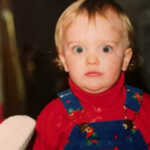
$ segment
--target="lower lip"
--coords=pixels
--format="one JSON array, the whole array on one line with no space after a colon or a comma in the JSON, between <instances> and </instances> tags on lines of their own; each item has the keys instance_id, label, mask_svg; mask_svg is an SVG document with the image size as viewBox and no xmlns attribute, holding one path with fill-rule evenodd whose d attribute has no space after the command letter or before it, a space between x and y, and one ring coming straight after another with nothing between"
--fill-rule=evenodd
<instances>
[{"instance_id":1,"label":"lower lip","mask_svg":"<svg viewBox=\"0 0 150 150\"><path fill-rule=\"evenodd\" d=\"M85 73L85 76L92 77L98 77L102 75L102 73L98 72L89 72Z\"/></svg>"}]
</instances>

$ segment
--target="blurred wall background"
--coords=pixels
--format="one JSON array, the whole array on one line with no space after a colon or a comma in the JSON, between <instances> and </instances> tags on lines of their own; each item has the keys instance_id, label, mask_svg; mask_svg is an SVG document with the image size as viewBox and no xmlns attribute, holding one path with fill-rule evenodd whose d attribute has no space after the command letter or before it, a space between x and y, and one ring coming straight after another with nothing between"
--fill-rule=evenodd
<instances>
[{"instance_id":1,"label":"blurred wall background","mask_svg":"<svg viewBox=\"0 0 150 150\"><path fill-rule=\"evenodd\" d=\"M14 0L12 2L12 8L15 18L16 31L18 44L20 51L20 57L22 61L23 70L26 83L27 92L28 114L34 117L36 117L44 106L53 98L54 98L57 92L67 87L66 81L63 78L67 78L66 74L58 70L53 63L53 59L56 55L54 43L54 31L56 22L58 18L61 13L73 0L30 0L26 1ZM132 83L137 86L143 88L150 93L150 67L149 69L150 61L150 52L149 48L150 42L150 4L149 0L144 0L140 1L134 0L116 0L127 12L131 17L133 22L135 26L137 44L136 45L143 62L140 68L131 74L129 83Z\"/></svg>"},{"instance_id":2,"label":"blurred wall background","mask_svg":"<svg viewBox=\"0 0 150 150\"><path fill-rule=\"evenodd\" d=\"M120 0L116 0L127 12L131 18L134 25L135 30L136 50L137 50L141 60L141 67L133 73L132 81L135 83L132 83L142 88L146 91L150 93L150 48L149 50L150 42L150 2L149 0L145 0L139 1L135 0L129 1L131 0L123 0L125 1Z\"/></svg>"}]
</instances>

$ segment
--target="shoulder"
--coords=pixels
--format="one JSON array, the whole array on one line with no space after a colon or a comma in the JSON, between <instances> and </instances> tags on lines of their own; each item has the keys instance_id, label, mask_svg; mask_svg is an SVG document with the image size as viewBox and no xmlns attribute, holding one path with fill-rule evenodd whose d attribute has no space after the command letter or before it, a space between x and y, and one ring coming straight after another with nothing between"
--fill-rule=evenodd
<instances>
[{"instance_id":1,"label":"shoulder","mask_svg":"<svg viewBox=\"0 0 150 150\"><path fill-rule=\"evenodd\" d=\"M141 109L144 109L147 113L148 111L150 115L150 94L143 92L143 96L142 107Z\"/></svg>"},{"instance_id":2,"label":"shoulder","mask_svg":"<svg viewBox=\"0 0 150 150\"><path fill-rule=\"evenodd\" d=\"M150 94L149 94L145 92L141 89L133 87L130 88L132 92L131 93L131 97L132 97L134 98L130 100L133 101L135 100L135 96L137 101L136 105L138 102L139 104L139 99L141 102L140 109L137 115L136 119L135 123L136 121L136 126L140 129L143 135L146 142L146 143L150 143L150 120L148 119L150 115ZM132 94L133 92L133 96ZM138 96L137 94L138 92Z\"/></svg>"},{"instance_id":3,"label":"shoulder","mask_svg":"<svg viewBox=\"0 0 150 150\"><path fill-rule=\"evenodd\" d=\"M128 103L133 105L135 105L133 104L138 105L138 107L140 110L140 114L144 115L145 116L150 115L150 94L147 93L142 90L143 89L138 88L128 85L126 86L127 92L127 96L130 98L128 102L127 100Z\"/></svg>"},{"instance_id":4,"label":"shoulder","mask_svg":"<svg viewBox=\"0 0 150 150\"><path fill-rule=\"evenodd\" d=\"M38 117L38 118L41 117L47 117L47 115L51 115L52 116L54 114L61 113L64 108L62 103L59 98L55 99L54 99L45 106Z\"/></svg>"},{"instance_id":5,"label":"shoulder","mask_svg":"<svg viewBox=\"0 0 150 150\"><path fill-rule=\"evenodd\" d=\"M150 113L150 94L147 93L143 90L142 89L131 86L128 87L133 90L133 93L137 94L135 93L140 93L138 94L142 96L141 110L143 110L147 112L148 113ZM138 95L135 95L138 101L138 99L141 99L137 97L139 96Z\"/></svg>"},{"instance_id":6,"label":"shoulder","mask_svg":"<svg viewBox=\"0 0 150 150\"><path fill-rule=\"evenodd\" d=\"M48 133L46 132L54 132L51 130L57 130L58 124L61 125L59 124L64 124L65 120L66 117L65 117L67 114L62 102L61 102L59 98L53 100L41 111L40 115L37 118L36 126L36 130L40 135L40 133L44 135Z\"/></svg>"},{"instance_id":7,"label":"shoulder","mask_svg":"<svg viewBox=\"0 0 150 150\"><path fill-rule=\"evenodd\" d=\"M52 125L52 122L56 122L54 121L57 120L57 119L58 118L66 113L66 111L64 107L62 102L61 102L59 98L52 100L51 102L47 104L43 110L41 112L37 118L37 124L41 124L41 122L45 124L45 123L50 122L51 122ZM58 117L56 118L56 116Z\"/></svg>"},{"instance_id":8,"label":"shoulder","mask_svg":"<svg viewBox=\"0 0 150 150\"><path fill-rule=\"evenodd\" d=\"M149 118L150 114L150 95L144 92L143 93L143 98L139 114L137 118L137 121L139 125L140 130L141 128L141 132L142 132L145 139L146 143L150 143L150 135L149 137L150 133L150 122Z\"/></svg>"},{"instance_id":9,"label":"shoulder","mask_svg":"<svg viewBox=\"0 0 150 150\"><path fill-rule=\"evenodd\" d=\"M41 112L39 116L37 117L36 126L36 133L35 148L37 144L38 145L45 145L49 147L54 147L58 144L58 138L61 133L63 128L66 121L66 118L67 114L62 102L61 102L59 98L52 100ZM53 148L49 148L51 149Z\"/></svg>"}]
</instances>

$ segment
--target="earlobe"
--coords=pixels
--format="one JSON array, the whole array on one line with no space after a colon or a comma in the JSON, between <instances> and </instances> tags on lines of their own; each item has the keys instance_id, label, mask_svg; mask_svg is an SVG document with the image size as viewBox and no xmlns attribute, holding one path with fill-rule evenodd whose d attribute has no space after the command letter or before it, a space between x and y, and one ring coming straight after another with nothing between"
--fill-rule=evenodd
<instances>
[{"instance_id":1,"label":"earlobe","mask_svg":"<svg viewBox=\"0 0 150 150\"><path fill-rule=\"evenodd\" d=\"M133 52L132 48L129 48L125 50L123 62L122 69L122 71L126 71L127 69L133 54Z\"/></svg>"},{"instance_id":2,"label":"earlobe","mask_svg":"<svg viewBox=\"0 0 150 150\"><path fill-rule=\"evenodd\" d=\"M66 60L64 54L60 53L62 54L59 54L59 58L63 66L65 71L68 72L68 68L66 62Z\"/></svg>"}]
</instances>

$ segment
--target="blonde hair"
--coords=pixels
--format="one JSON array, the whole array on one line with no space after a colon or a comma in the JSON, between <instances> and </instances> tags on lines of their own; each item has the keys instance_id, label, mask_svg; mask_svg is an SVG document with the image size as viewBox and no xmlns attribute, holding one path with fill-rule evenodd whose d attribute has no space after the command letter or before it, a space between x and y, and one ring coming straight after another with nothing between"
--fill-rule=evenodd
<instances>
[{"instance_id":1,"label":"blonde hair","mask_svg":"<svg viewBox=\"0 0 150 150\"><path fill-rule=\"evenodd\" d=\"M62 50L63 44L62 40L63 38L63 34L67 28L74 20L77 16L82 14L86 14L89 19L94 19L97 14L101 16L103 16L107 18L107 11L110 10L111 10L117 14L125 27L125 28L127 32L128 40L129 44L128 47L133 47L134 40L133 35L133 27L131 22L129 18L126 13L122 10L120 6L114 2L110 0L77 0L68 7L61 15L56 25L55 34L55 43L57 50ZM61 65L58 59L57 58L57 62L61 67Z\"/></svg>"}]
</instances>

